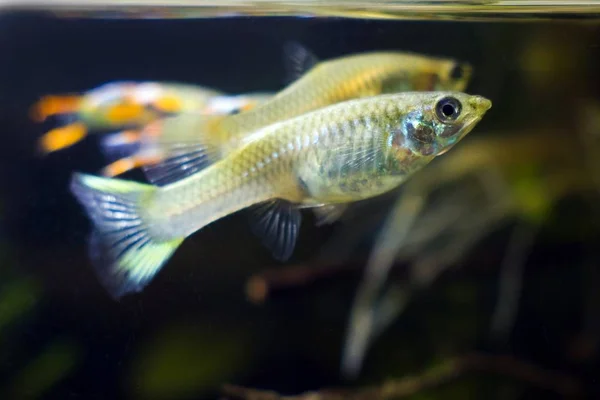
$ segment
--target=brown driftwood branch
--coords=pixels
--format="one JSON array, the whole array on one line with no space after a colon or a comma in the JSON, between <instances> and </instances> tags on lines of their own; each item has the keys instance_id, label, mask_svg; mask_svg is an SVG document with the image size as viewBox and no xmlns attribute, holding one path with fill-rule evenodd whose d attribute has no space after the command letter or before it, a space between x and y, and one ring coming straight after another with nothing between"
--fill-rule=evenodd
<instances>
[{"instance_id":1,"label":"brown driftwood branch","mask_svg":"<svg viewBox=\"0 0 600 400\"><path fill-rule=\"evenodd\" d=\"M250 277L246 284L246 295L252 302L260 304L264 302L269 296L272 291L280 290L307 285L319 280L338 275L343 272L358 271L364 268L364 265L352 264L336 264L311 265L303 264L269 269L261 272Z\"/></svg>"},{"instance_id":2,"label":"brown driftwood branch","mask_svg":"<svg viewBox=\"0 0 600 400\"><path fill-rule=\"evenodd\" d=\"M415 394L425 389L434 388L450 382L467 373L484 373L501 375L517 380L525 382L540 388L553 391L567 398L579 398L584 393L581 384L575 379L559 372L546 370L534 365L510 356L500 355L471 354L446 361L441 364L426 371L420 375L391 380L379 386L347 390L326 389L321 391L286 396L273 392L228 385L223 388L225 399L232 400L381 400L405 398Z\"/></svg>"}]
</instances>

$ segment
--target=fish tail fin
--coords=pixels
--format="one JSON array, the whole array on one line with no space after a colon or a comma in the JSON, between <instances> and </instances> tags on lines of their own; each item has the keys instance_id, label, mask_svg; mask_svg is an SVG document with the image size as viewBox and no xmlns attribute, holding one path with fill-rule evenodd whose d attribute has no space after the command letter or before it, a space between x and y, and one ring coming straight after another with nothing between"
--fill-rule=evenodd
<instances>
[{"instance_id":1,"label":"fish tail fin","mask_svg":"<svg viewBox=\"0 0 600 400\"><path fill-rule=\"evenodd\" d=\"M82 140L87 136L88 132L87 127L82 122L76 122L68 125L53 129L44 134L40 139L38 143L39 150L44 154L50 153L59 150L69 147Z\"/></svg>"},{"instance_id":2,"label":"fish tail fin","mask_svg":"<svg viewBox=\"0 0 600 400\"><path fill-rule=\"evenodd\" d=\"M55 95L50 95L43 97L32 106L30 110L30 115L31 119L37 122L43 122L49 117L59 114L65 114L76 113L79 111L83 98L79 95L63 95L59 96Z\"/></svg>"},{"instance_id":3,"label":"fish tail fin","mask_svg":"<svg viewBox=\"0 0 600 400\"><path fill-rule=\"evenodd\" d=\"M156 240L149 231L148 219L143 217L144 201L158 189L154 186L125 180L105 178L75 173L72 179L70 189L93 223L94 228L89 241L89 254L98 278L114 299L132 292L140 292L152 279L174 252L184 239Z\"/></svg>"}]
</instances>

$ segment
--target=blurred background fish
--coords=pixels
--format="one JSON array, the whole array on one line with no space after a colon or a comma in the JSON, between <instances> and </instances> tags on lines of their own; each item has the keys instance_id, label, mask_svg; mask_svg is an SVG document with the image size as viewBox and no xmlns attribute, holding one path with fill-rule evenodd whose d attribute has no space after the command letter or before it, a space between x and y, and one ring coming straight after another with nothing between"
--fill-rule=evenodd
<instances>
[{"instance_id":1,"label":"blurred background fish","mask_svg":"<svg viewBox=\"0 0 600 400\"><path fill-rule=\"evenodd\" d=\"M139 139L138 129L152 121L165 116L180 113L193 113L214 115L235 113L250 109L270 98L271 94L263 93L240 95L227 95L214 89L188 84L165 82L145 82L123 81L104 84L80 95L45 95L31 109L31 117L39 123L50 117L55 116L67 124L51 130L41 138L39 146L42 152L49 153L71 146L85 138L90 131L103 132L127 128L127 131L111 135L107 142L114 146L135 144Z\"/></svg>"}]
</instances>

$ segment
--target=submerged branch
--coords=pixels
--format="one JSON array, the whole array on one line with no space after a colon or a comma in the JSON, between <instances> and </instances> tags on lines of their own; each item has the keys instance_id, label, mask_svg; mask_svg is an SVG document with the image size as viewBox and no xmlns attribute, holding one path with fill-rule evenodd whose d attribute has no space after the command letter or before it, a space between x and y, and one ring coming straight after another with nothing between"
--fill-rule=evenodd
<instances>
[{"instance_id":1,"label":"submerged branch","mask_svg":"<svg viewBox=\"0 0 600 400\"><path fill-rule=\"evenodd\" d=\"M506 255L500 269L500 275L498 291L498 299L492 319L491 330L492 336L497 340L505 340L512 330L516 317L523 284L523 276L528 254L532 247L539 227L529 224L523 222L516 227L513 232L510 239Z\"/></svg>"},{"instance_id":2,"label":"submerged branch","mask_svg":"<svg viewBox=\"0 0 600 400\"><path fill-rule=\"evenodd\" d=\"M301 286L309 284L315 281L337 275L342 272L362 269L363 265L342 263L340 264L310 265L302 264L281 268L275 268L261 272L250 277L246 284L246 294L249 300L258 304L265 302L272 291Z\"/></svg>"},{"instance_id":3,"label":"submerged branch","mask_svg":"<svg viewBox=\"0 0 600 400\"><path fill-rule=\"evenodd\" d=\"M525 382L537 387L553 391L565 397L580 397L583 393L581 383L572 377L553 371L546 370L510 356L502 356L478 354L472 354L449 360L426 371L422 374L389 381L379 386L369 387L352 390L332 389L287 396L273 392L228 385L223 388L225 399L232 400L379 400L405 398L426 389L437 387L448 383L464 374L480 372L501 375Z\"/></svg>"}]
</instances>

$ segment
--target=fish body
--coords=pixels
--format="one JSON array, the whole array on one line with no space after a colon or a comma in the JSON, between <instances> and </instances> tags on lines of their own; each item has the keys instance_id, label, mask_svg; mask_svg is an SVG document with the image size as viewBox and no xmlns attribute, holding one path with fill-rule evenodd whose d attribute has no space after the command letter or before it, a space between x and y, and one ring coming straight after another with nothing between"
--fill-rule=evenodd
<instances>
[{"instance_id":1,"label":"fish body","mask_svg":"<svg viewBox=\"0 0 600 400\"><path fill-rule=\"evenodd\" d=\"M72 191L85 209L95 225L91 253L101 277L113 295L118 296L130 291L141 290L186 237L214 221L245 208L255 206L257 233L278 258L285 259L291 254L300 223L299 208L341 204L373 197L396 187L438 155L448 150L473 128L491 106L491 102L484 98L457 92L412 92L378 96L339 103L287 120L270 125L246 137L239 147L223 159L192 175L162 187L121 180L76 174L72 183Z\"/></svg>"},{"instance_id":2,"label":"fish body","mask_svg":"<svg viewBox=\"0 0 600 400\"><path fill-rule=\"evenodd\" d=\"M200 114L203 115L230 115L237 114L241 112L245 112L260 105L265 103L275 95L271 92L250 92L236 95L225 95L215 96L209 99L204 109Z\"/></svg>"},{"instance_id":3,"label":"fish body","mask_svg":"<svg viewBox=\"0 0 600 400\"><path fill-rule=\"evenodd\" d=\"M446 90L463 91L469 69L467 65L459 66L463 71L460 79L453 79L452 73L458 66L455 60L430 57L410 53L392 52L368 52L338 58L319 63L308 71L305 76L296 81L274 96L271 100L249 112L221 118L210 118L205 121L208 134L216 135L219 142L235 147L247 132L252 132L264 126L342 101L382 94L412 91L425 91ZM199 131L205 128L199 126Z\"/></svg>"},{"instance_id":4,"label":"fish body","mask_svg":"<svg viewBox=\"0 0 600 400\"><path fill-rule=\"evenodd\" d=\"M139 155L142 161L121 163L104 168L103 175L114 176L125 172L124 166L144 165L148 161L161 160L170 156L169 148L172 143L185 143L194 142L203 143L213 149L212 154L216 159L223 157L238 147L243 141L244 137L265 126L333 104L347 100L389 93L412 91L435 91L440 90L463 91L470 78L472 69L470 65L453 60L400 52L369 52L346 56L309 65L308 72L268 100L249 110L235 115L219 115L209 116L186 114L155 121L142 131ZM151 172L147 177L155 184Z\"/></svg>"},{"instance_id":5,"label":"fish body","mask_svg":"<svg viewBox=\"0 0 600 400\"><path fill-rule=\"evenodd\" d=\"M51 130L40 139L40 148L46 153L58 150L72 145L83 139L91 131L100 131L128 129L123 136L129 138L129 142L137 140L133 129L138 129L159 118L178 113L196 113L200 115L215 115L232 113L248 110L263 102L269 97L269 93L262 93L242 95L227 95L217 90L201 86L173 83L119 81L108 83L93 89L82 95L64 96L45 96L32 109L34 119L42 121L52 115L58 114L72 123Z\"/></svg>"},{"instance_id":6,"label":"fish body","mask_svg":"<svg viewBox=\"0 0 600 400\"><path fill-rule=\"evenodd\" d=\"M143 82L114 82L102 86L91 91L82 99L78 116L88 127L96 129L117 129L123 126L140 127L162 116L180 112L200 112L204 109L211 98L223 95L222 92L207 87L173 83Z\"/></svg>"}]
</instances>

